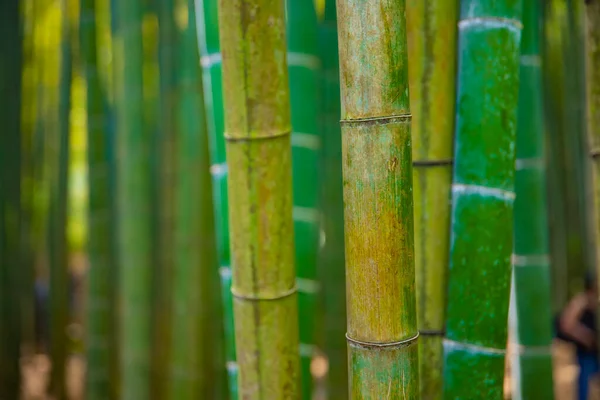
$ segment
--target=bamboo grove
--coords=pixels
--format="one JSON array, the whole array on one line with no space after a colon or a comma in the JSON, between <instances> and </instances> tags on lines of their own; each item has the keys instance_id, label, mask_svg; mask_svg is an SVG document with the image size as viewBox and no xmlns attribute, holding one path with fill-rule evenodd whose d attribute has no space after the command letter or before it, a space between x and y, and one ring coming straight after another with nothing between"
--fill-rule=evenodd
<instances>
[{"instance_id":1,"label":"bamboo grove","mask_svg":"<svg viewBox=\"0 0 600 400\"><path fill-rule=\"evenodd\" d=\"M584 399L592 382L588 366L598 366L597 289L600 245L600 0L5 0L0 3L0 120L3 130L0 139L0 400L33 399L147 400L502 399ZM566 353L580 365L575 377L563 362Z\"/></svg>"}]
</instances>

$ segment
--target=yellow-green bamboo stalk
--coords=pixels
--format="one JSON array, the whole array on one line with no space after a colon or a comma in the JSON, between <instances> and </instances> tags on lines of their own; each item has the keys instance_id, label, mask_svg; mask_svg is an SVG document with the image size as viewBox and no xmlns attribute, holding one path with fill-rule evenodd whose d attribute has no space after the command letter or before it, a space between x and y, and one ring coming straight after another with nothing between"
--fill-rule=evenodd
<instances>
[{"instance_id":1,"label":"yellow-green bamboo stalk","mask_svg":"<svg viewBox=\"0 0 600 400\"><path fill-rule=\"evenodd\" d=\"M351 399L418 399L419 385L413 235L412 167L408 78L408 62L405 15L405 2L396 0L339 0L338 17L342 113L342 155L343 159L345 238L349 360L349 386Z\"/></svg>"},{"instance_id":2,"label":"yellow-green bamboo stalk","mask_svg":"<svg viewBox=\"0 0 600 400\"><path fill-rule=\"evenodd\" d=\"M450 215L450 187L452 179L452 142L454 131L454 122L457 20L458 14L458 0L436 0L432 1L408 0L407 5L407 19L410 68L409 69L412 119L414 204L415 226L415 263L416 271L418 324L421 337L419 346L421 399L439 399L442 395L442 339L444 335Z\"/></svg>"},{"instance_id":3,"label":"yellow-green bamboo stalk","mask_svg":"<svg viewBox=\"0 0 600 400\"><path fill-rule=\"evenodd\" d=\"M286 49L284 2L267 0L220 0L219 5L219 28L223 62L223 91L226 114L225 131L228 170L229 210L230 221L235 221L230 227L233 279L231 291L234 297L235 330L240 397L246 399L299 399L299 373L297 296L295 282L292 206L290 134L290 111Z\"/></svg>"}]
</instances>

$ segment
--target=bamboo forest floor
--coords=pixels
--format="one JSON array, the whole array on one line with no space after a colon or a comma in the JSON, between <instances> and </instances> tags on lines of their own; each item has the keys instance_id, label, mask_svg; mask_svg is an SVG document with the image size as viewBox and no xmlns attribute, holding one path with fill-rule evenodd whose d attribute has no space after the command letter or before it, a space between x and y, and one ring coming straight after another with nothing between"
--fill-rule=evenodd
<instances>
[{"instance_id":1,"label":"bamboo forest floor","mask_svg":"<svg viewBox=\"0 0 600 400\"><path fill-rule=\"evenodd\" d=\"M556 341L553 347L555 366L555 380L556 400L575 400L575 382L577 375L577 370L572 347L562 342ZM43 395L45 386L48 380L50 365L48 358L43 355L38 355L23 361L22 366L24 381L24 396L22 400L51 400ZM81 356L72 356L69 361L67 368L67 385L71 400L83 400L83 379L85 371L85 359ZM596 379L593 385L589 400L600 400L600 379ZM505 388L510 388L510 380L506 379ZM315 396L316 400L323 396ZM509 370L506 377L510 376Z\"/></svg>"}]
</instances>

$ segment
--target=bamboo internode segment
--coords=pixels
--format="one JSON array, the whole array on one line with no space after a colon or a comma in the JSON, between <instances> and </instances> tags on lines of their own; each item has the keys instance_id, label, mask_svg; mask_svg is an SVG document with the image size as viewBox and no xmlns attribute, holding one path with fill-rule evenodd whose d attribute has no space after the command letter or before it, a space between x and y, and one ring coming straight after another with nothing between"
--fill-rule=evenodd
<instances>
[{"instance_id":1,"label":"bamboo internode segment","mask_svg":"<svg viewBox=\"0 0 600 400\"><path fill-rule=\"evenodd\" d=\"M294 245L292 205L289 98L285 27L284 2L265 0L222 0L219 4L219 21L220 41L223 58L223 88L225 116L225 130L228 172L229 209L230 229L233 274L232 288L235 319L235 331L239 377L239 395L246 399L299 399L299 369L297 295L288 292L295 289Z\"/></svg>"},{"instance_id":2,"label":"bamboo internode segment","mask_svg":"<svg viewBox=\"0 0 600 400\"><path fill-rule=\"evenodd\" d=\"M513 227L511 222L514 197L515 141L518 99L519 51L521 28L521 0L494 1L467 0L461 2L459 29L459 65L452 196L452 212L446 336L444 343L444 397L502 399L510 281Z\"/></svg>"},{"instance_id":3,"label":"bamboo internode segment","mask_svg":"<svg viewBox=\"0 0 600 400\"><path fill-rule=\"evenodd\" d=\"M407 4L408 41L410 66L409 70L411 105L413 115L412 128L413 152L413 189L415 224L415 263L416 273L418 326L421 337L419 345L421 396L423 400L442 398L442 376L443 358L442 339L445 334L446 293L449 245L450 205L449 199L453 164L452 139L454 135L457 21L459 0L434 0L430 1L410 0Z\"/></svg>"},{"instance_id":4,"label":"bamboo internode segment","mask_svg":"<svg viewBox=\"0 0 600 400\"><path fill-rule=\"evenodd\" d=\"M405 1L385 0L339 0L338 4L343 168L348 327L351 399L391 398L417 399L419 387L416 339L417 335L413 243L412 168L405 7Z\"/></svg>"}]
</instances>

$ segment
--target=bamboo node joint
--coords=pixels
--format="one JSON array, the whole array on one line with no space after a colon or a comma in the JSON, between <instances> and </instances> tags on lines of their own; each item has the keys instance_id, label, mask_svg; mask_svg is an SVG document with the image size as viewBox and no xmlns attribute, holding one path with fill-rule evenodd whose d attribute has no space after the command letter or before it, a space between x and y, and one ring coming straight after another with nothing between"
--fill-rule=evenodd
<instances>
[{"instance_id":1,"label":"bamboo node joint","mask_svg":"<svg viewBox=\"0 0 600 400\"><path fill-rule=\"evenodd\" d=\"M269 296L264 296L252 294L242 294L236 291L232 285L231 292L234 297L238 299L252 301L270 301L279 300L293 295L297 293L297 287L295 286L288 290L280 293Z\"/></svg>"},{"instance_id":2,"label":"bamboo node joint","mask_svg":"<svg viewBox=\"0 0 600 400\"><path fill-rule=\"evenodd\" d=\"M346 338L348 342L362 348L393 348L406 347L416 342L419 336L419 331L414 336L404 340L395 342L381 343L376 343L360 341L352 338L346 332Z\"/></svg>"}]
</instances>

